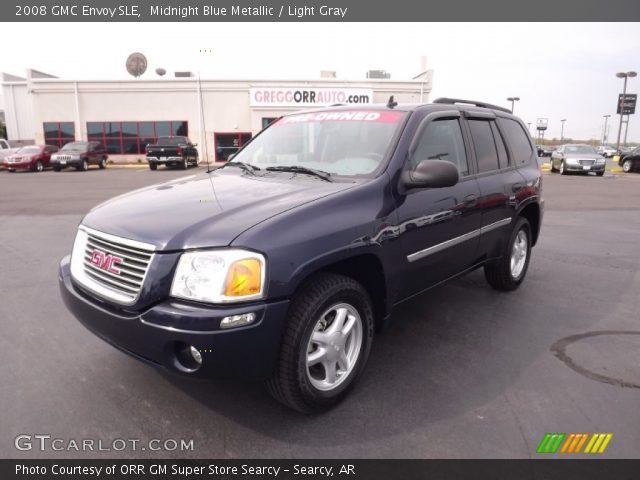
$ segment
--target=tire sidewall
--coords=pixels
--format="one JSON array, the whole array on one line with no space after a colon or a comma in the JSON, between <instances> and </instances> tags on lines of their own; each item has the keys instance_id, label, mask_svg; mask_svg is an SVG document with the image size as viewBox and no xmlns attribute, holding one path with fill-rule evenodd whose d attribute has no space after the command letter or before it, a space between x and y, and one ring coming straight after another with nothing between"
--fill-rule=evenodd
<instances>
[{"instance_id":1,"label":"tire sidewall","mask_svg":"<svg viewBox=\"0 0 640 480\"><path fill-rule=\"evenodd\" d=\"M628 173L632 171L632 165L631 161L628 160L623 162L623 171L626 173Z\"/></svg>"},{"instance_id":2,"label":"tire sidewall","mask_svg":"<svg viewBox=\"0 0 640 480\"><path fill-rule=\"evenodd\" d=\"M305 402L315 407L331 406L348 392L362 371L370 352L374 329L373 312L371 308L371 303L365 291L356 289L349 289L332 292L313 309L313 313L307 318L305 327L297 347L296 357L297 361L297 376L303 398ZM354 307L359 312L363 330L361 350L357 361L347 380L343 381L338 387L329 391L319 390L312 385L308 377L306 365L307 347L316 324L322 314L329 308L338 303L345 303Z\"/></svg>"}]
</instances>

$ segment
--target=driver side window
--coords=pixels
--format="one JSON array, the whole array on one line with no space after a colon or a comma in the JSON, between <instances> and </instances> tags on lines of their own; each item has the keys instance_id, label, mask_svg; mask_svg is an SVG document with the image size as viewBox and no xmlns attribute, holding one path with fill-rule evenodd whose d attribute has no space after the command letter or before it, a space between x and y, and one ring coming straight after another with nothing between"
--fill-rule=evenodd
<instances>
[{"instance_id":1,"label":"driver side window","mask_svg":"<svg viewBox=\"0 0 640 480\"><path fill-rule=\"evenodd\" d=\"M460 126L458 119L444 119L431 122L422 133L417 147L409 160L411 170L415 168L422 160L445 160L450 162L457 166L460 176L465 176L469 174L466 152Z\"/></svg>"}]
</instances>

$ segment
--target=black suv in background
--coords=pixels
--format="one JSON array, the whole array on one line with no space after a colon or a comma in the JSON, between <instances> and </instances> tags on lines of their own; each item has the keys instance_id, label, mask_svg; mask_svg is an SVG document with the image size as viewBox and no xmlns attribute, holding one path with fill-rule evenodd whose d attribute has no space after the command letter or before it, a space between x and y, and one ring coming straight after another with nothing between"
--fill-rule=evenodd
<instances>
[{"instance_id":1,"label":"black suv in background","mask_svg":"<svg viewBox=\"0 0 640 480\"><path fill-rule=\"evenodd\" d=\"M80 224L71 255L61 260L59 282L64 301L80 322L104 340L140 360L189 376L264 379L273 397L300 412L327 409L342 399L363 370L375 335L390 319L395 306L446 281L483 266L488 284L503 292L516 289L524 280L542 221L541 177L533 144L522 121L500 107L453 99L440 99L425 105L398 105L390 99L389 104L327 108L284 116L259 134L222 168L120 196L93 209Z\"/></svg>"}]
</instances>

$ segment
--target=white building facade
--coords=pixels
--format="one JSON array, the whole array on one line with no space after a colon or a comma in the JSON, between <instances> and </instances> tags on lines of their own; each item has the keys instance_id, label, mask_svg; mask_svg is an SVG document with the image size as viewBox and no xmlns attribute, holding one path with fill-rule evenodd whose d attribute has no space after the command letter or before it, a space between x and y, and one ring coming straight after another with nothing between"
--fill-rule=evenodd
<instances>
[{"instance_id":1,"label":"white building facade","mask_svg":"<svg viewBox=\"0 0 640 480\"><path fill-rule=\"evenodd\" d=\"M135 162L144 160L144 147L160 136L185 135L199 145L201 161L223 161L274 119L294 111L336 104L353 104L386 103L392 94L398 103L428 102L432 87L433 71L428 71L417 80L378 80L346 81L333 78L293 81L239 80L215 80L192 77L185 78L78 81L60 79L29 69L25 78L2 74L2 83L8 139L12 145L29 143L62 145L70 141L98 140L104 143L110 154L110 159L119 162Z\"/></svg>"}]
</instances>

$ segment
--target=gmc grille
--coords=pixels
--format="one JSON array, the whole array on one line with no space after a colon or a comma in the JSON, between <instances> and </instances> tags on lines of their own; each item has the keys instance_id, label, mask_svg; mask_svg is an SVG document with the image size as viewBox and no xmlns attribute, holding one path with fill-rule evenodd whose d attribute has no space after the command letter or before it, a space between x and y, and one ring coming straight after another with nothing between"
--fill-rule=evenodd
<instances>
[{"instance_id":1,"label":"gmc grille","mask_svg":"<svg viewBox=\"0 0 640 480\"><path fill-rule=\"evenodd\" d=\"M80 227L72 255L72 272L74 279L87 288L101 297L122 304L132 304L138 299L145 277L154 254L155 246L102 233L85 227Z\"/></svg>"},{"instance_id":2,"label":"gmc grille","mask_svg":"<svg viewBox=\"0 0 640 480\"><path fill-rule=\"evenodd\" d=\"M594 165L595 161L596 160L579 160L580 165L587 166Z\"/></svg>"}]
</instances>

